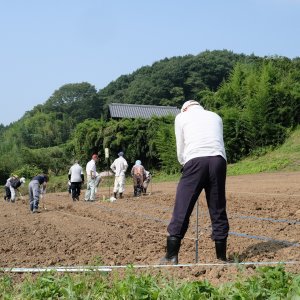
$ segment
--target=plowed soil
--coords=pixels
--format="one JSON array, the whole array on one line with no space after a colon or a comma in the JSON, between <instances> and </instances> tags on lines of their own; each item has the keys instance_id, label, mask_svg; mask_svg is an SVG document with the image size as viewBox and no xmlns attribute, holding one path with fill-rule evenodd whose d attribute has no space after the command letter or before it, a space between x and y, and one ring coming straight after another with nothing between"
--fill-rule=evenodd
<instances>
[{"instance_id":1,"label":"plowed soil","mask_svg":"<svg viewBox=\"0 0 300 300\"><path fill-rule=\"evenodd\" d=\"M48 193L40 202L41 213L33 214L29 212L28 196L21 197L13 204L0 200L0 268L24 267L75 266L99 265L114 266L113 272L121 271L115 266L138 265L156 265L164 254L167 233L166 228L171 216L177 183L151 183L148 189L149 195L133 198L132 187L128 178L124 198L113 202L107 201L112 188L99 187L96 202L83 202L84 189L80 197L80 201L73 202L68 193ZM300 273L300 172L235 176L227 177L227 207L230 225L230 234L228 240L228 255L232 262L250 262L251 264L238 267L234 264L225 265L209 265L216 263L214 245L210 238L210 226L204 192L200 196L198 210L198 235L196 229L196 207L191 218L189 229L182 244L179 256L179 264L194 264L187 266L158 268L154 267L137 269L155 273L160 272L180 279L195 280L206 279L216 284L234 279L240 268L245 276L253 273L256 266L254 263L295 262L286 264L286 270ZM199 236L198 251L198 265L194 265L196 256L196 240Z\"/></svg>"}]
</instances>

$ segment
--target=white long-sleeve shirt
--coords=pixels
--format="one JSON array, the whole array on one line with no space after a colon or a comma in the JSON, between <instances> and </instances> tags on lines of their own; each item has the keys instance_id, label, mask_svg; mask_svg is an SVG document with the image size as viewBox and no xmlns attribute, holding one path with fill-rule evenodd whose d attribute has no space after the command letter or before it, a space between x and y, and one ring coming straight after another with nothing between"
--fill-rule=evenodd
<instances>
[{"instance_id":1,"label":"white long-sleeve shirt","mask_svg":"<svg viewBox=\"0 0 300 300\"><path fill-rule=\"evenodd\" d=\"M177 153L178 160L181 165L183 165L188 161L196 157L204 157L221 155L226 161L226 156L223 138L223 123L221 118L216 113L205 110L201 105L192 105L185 112L181 112L175 119L175 129Z\"/></svg>"},{"instance_id":2,"label":"white long-sleeve shirt","mask_svg":"<svg viewBox=\"0 0 300 300\"><path fill-rule=\"evenodd\" d=\"M89 161L86 166L86 173L88 178L90 178L94 176L94 178L97 174L96 169L96 164L94 160L93 159Z\"/></svg>"},{"instance_id":3,"label":"white long-sleeve shirt","mask_svg":"<svg viewBox=\"0 0 300 300\"><path fill-rule=\"evenodd\" d=\"M110 167L115 174L115 176L125 176L125 173L128 167L128 164L126 160L121 156L119 158L115 159L113 163L112 163Z\"/></svg>"},{"instance_id":4,"label":"white long-sleeve shirt","mask_svg":"<svg viewBox=\"0 0 300 300\"><path fill-rule=\"evenodd\" d=\"M82 176L80 175L83 175L83 171L81 166L77 163L73 164L69 170L70 180L72 182L82 182Z\"/></svg>"}]
</instances>

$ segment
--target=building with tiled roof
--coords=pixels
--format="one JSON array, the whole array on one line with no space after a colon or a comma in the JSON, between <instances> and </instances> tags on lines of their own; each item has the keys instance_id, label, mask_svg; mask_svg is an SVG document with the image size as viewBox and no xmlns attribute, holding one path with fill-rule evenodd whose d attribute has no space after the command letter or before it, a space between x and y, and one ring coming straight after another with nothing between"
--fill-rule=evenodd
<instances>
[{"instance_id":1,"label":"building with tiled roof","mask_svg":"<svg viewBox=\"0 0 300 300\"><path fill-rule=\"evenodd\" d=\"M170 115L175 116L181 111L177 107L165 106L144 105L136 104L111 103L109 106L110 117L113 118L150 118L153 116L158 116L158 117Z\"/></svg>"}]
</instances>

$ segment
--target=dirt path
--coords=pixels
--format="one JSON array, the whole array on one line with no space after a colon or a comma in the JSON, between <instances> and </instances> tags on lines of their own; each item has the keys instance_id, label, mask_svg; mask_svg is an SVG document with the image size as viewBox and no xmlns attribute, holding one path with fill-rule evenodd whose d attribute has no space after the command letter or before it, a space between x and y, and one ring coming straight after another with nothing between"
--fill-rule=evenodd
<instances>
[{"instance_id":1,"label":"dirt path","mask_svg":"<svg viewBox=\"0 0 300 300\"><path fill-rule=\"evenodd\" d=\"M117 266L130 264L139 265L155 265L163 255L167 233L166 228L171 216L176 187L176 183L152 184L151 195L138 198L132 198L132 186L127 186L125 198L112 203L100 200L92 203L82 201L84 190L79 202L73 202L67 193L59 193L47 194L40 204L41 214L31 214L27 203L19 199L15 204L0 201L0 267L33 267L99 265ZM228 254L233 259L246 262L300 261L300 172L251 175L228 177L227 185L228 214L230 221L230 232L228 248ZM218 283L233 279L238 270L235 266L195 266L164 269L161 271L174 276L193 280L207 279L214 283ZM204 195L201 195L199 205L199 263L216 263L213 243L210 239L210 227ZM181 264L195 264L196 215L194 210L186 237L183 241L179 258ZM288 271L300 272L300 263L287 265ZM100 187L98 199L108 198L108 190ZM251 274L254 266L246 266L244 273ZM149 269L154 273L159 269Z\"/></svg>"}]
</instances>

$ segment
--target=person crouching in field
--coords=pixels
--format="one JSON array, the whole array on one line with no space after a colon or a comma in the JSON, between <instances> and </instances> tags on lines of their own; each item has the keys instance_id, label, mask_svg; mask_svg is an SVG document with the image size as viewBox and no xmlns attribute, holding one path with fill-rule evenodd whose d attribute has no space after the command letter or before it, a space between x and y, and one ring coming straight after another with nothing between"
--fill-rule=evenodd
<instances>
[{"instance_id":1,"label":"person crouching in field","mask_svg":"<svg viewBox=\"0 0 300 300\"><path fill-rule=\"evenodd\" d=\"M180 112L175 119L175 132L178 162L183 165L181 177L177 187L174 207L172 217L167 229L169 233L167 240L167 249L165 257L161 260L161 264L178 264L178 255L182 240L186 234L189 224L189 220L195 204L202 190L205 189L207 204L212 225L212 238L215 242L216 257L221 260L226 261L226 251L229 226L226 210L225 186L227 165L223 137L223 125L221 117L215 113L204 109L197 101L189 100L184 103Z\"/></svg>"},{"instance_id":2,"label":"person crouching in field","mask_svg":"<svg viewBox=\"0 0 300 300\"><path fill-rule=\"evenodd\" d=\"M134 197L139 196L140 196L143 189L143 182L146 175L144 167L142 165L140 160L137 160L131 170L131 175L133 179L134 191Z\"/></svg>"},{"instance_id":3,"label":"person crouching in field","mask_svg":"<svg viewBox=\"0 0 300 300\"><path fill-rule=\"evenodd\" d=\"M48 176L44 174L40 174L32 178L32 179L29 184L29 191L30 207L30 211L33 213L39 213L40 211L38 210L40 197L41 195L45 194L46 190L46 187L49 180Z\"/></svg>"},{"instance_id":4,"label":"person crouching in field","mask_svg":"<svg viewBox=\"0 0 300 300\"><path fill-rule=\"evenodd\" d=\"M16 196L16 189L17 191L19 187L25 183L25 178L23 177L19 178L18 176L14 175L8 179L5 186L6 194L7 195L3 198L8 201L15 202Z\"/></svg>"}]
</instances>

